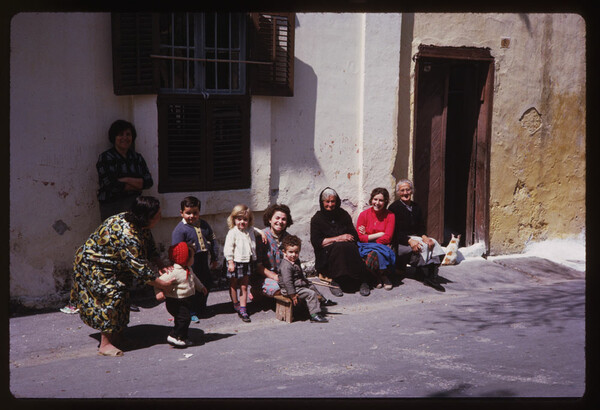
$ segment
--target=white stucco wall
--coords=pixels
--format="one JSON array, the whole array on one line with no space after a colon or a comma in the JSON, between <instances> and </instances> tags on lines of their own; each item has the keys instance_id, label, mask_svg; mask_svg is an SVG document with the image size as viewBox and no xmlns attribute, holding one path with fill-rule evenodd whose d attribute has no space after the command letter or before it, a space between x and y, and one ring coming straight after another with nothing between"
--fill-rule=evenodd
<instances>
[{"instance_id":1,"label":"white stucco wall","mask_svg":"<svg viewBox=\"0 0 600 410\"><path fill-rule=\"evenodd\" d=\"M310 218L318 208L317 195L326 186L333 186L344 200L344 207L356 217L365 206L370 190L376 186L393 187L391 174L396 156L400 14L298 14L295 47L295 94L292 98L252 97L251 138L252 188L248 190L158 194L156 96L115 96L113 92L110 17L109 13L22 13L11 20L10 152L10 298L31 306L50 305L64 302L74 253L100 222L96 194L98 185L95 164L99 154L110 146L107 135L108 126L118 117L134 122L139 133L135 148L146 158L156 185L144 193L160 198L164 217L153 233L158 243L168 246L172 229L178 221L179 202L187 194L197 195L202 201L202 212L223 242L226 232L225 218L235 203L244 202L255 210L256 225L261 227L262 212L270 202L286 203L291 207L295 223L290 231L304 239L302 258L309 261L313 256L308 240Z\"/></svg>"},{"instance_id":2,"label":"white stucco wall","mask_svg":"<svg viewBox=\"0 0 600 410\"><path fill-rule=\"evenodd\" d=\"M290 205L295 224L289 230L303 239L302 259L310 261L314 256L309 241L310 218L318 209L318 195L325 186L334 187L342 199L344 208L356 218L365 207L371 190L378 186L393 187L392 171L396 156L397 102L399 74L400 14L363 14L299 13L297 17L295 56L295 85L294 98L273 98L272 173L272 187L277 190L272 201Z\"/></svg>"},{"instance_id":3,"label":"white stucco wall","mask_svg":"<svg viewBox=\"0 0 600 410\"><path fill-rule=\"evenodd\" d=\"M73 255L89 233L98 225L100 217L96 199L97 179L95 164L99 153L110 146L107 133L108 127L113 120L130 114L130 97L116 97L112 91L110 14L53 14L21 13L11 19L10 86L10 295L28 298L52 298L70 273Z\"/></svg>"}]
</instances>

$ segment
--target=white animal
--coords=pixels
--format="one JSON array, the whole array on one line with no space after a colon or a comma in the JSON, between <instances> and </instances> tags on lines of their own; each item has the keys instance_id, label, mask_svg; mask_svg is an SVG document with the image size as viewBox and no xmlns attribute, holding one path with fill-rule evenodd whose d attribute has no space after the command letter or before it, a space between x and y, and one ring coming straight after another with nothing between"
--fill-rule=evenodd
<instances>
[{"instance_id":1,"label":"white animal","mask_svg":"<svg viewBox=\"0 0 600 410\"><path fill-rule=\"evenodd\" d=\"M452 237L446 248L446 254L442 262L442 265L451 265L456 264L457 260L459 243L461 234L455 237L452 233Z\"/></svg>"}]
</instances>

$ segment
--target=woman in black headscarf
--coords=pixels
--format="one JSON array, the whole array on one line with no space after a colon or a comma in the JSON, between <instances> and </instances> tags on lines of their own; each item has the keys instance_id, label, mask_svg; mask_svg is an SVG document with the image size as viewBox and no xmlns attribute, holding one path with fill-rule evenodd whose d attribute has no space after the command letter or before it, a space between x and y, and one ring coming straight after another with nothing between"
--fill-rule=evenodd
<instances>
[{"instance_id":1,"label":"woman in black headscarf","mask_svg":"<svg viewBox=\"0 0 600 410\"><path fill-rule=\"evenodd\" d=\"M357 246L358 236L350 216L341 206L341 201L336 191L328 187L321 192L319 199L320 210L315 213L311 220L310 240L315 252L315 267L317 272L332 279L332 285L338 288L330 288L333 296L343 296L338 283L346 284L348 282L360 283L360 294L367 297L370 293L369 283L372 278L361 257Z\"/></svg>"}]
</instances>

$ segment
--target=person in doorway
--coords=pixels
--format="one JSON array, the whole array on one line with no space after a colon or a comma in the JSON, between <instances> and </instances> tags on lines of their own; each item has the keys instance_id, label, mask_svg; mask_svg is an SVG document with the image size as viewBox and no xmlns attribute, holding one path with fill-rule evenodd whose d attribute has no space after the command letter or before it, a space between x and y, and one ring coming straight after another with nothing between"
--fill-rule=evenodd
<instances>
[{"instance_id":1,"label":"person in doorway","mask_svg":"<svg viewBox=\"0 0 600 410\"><path fill-rule=\"evenodd\" d=\"M439 282L437 273L444 251L436 240L426 235L425 224L421 207L412 200L413 191L413 182L407 179L401 179L396 186L396 192L398 199L391 204L389 210L395 214L394 246L396 250L396 266L401 272L405 271L407 263L415 267L422 273L425 284L439 291L446 291Z\"/></svg>"}]
</instances>

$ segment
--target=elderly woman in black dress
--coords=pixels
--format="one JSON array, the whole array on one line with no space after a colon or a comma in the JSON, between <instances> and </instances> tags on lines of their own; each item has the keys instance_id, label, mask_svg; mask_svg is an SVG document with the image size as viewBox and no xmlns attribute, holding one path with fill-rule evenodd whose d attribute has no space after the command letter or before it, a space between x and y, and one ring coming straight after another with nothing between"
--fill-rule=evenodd
<instances>
[{"instance_id":1,"label":"elderly woman in black dress","mask_svg":"<svg viewBox=\"0 0 600 410\"><path fill-rule=\"evenodd\" d=\"M369 283L374 279L366 267L359 253L357 244L358 240L358 235L350 216L341 206L341 201L336 191L328 187L321 192L319 198L320 210L315 213L311 220L310 240L315 252L315 267L317 272L332 279L332 285L338 287L330 289L334 296L342 296L343 292L339 288L339 284L348 285L353 282L360 285L360 294L367 297L370 293Z\"/></svg>"}]
</instances>

